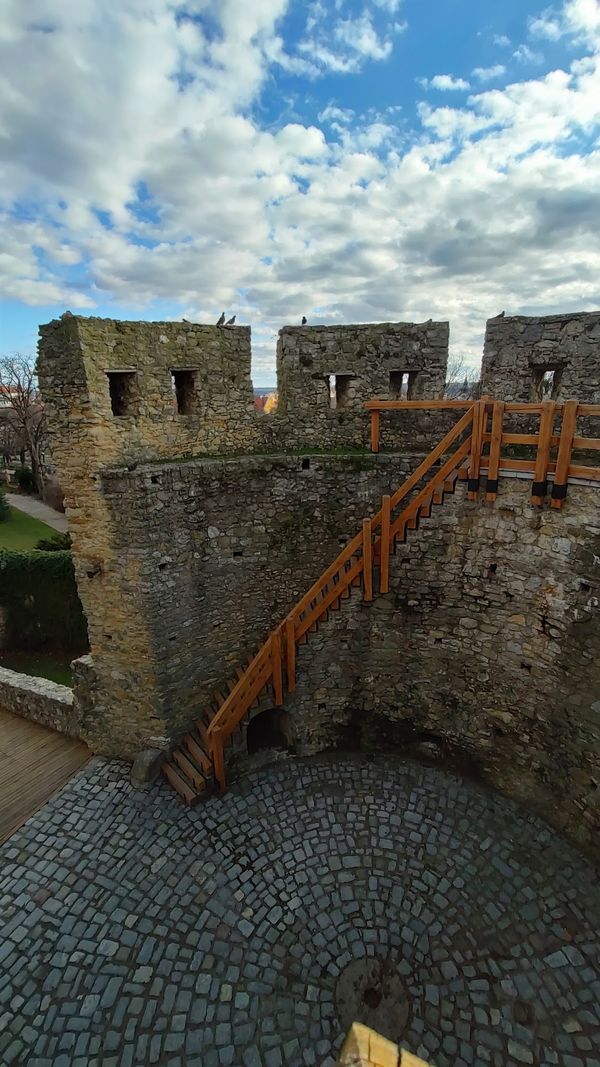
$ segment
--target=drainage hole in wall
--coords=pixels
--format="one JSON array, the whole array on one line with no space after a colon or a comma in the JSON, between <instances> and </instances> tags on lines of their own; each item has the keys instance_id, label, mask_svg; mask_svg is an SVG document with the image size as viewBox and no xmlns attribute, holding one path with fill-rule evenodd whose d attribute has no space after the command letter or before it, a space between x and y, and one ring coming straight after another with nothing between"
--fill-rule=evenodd
<instances>
[{"instance_id":1,"label":"drainage hole in wall","mask_svg":"<svg viewBox=\"0 0 600 1067\"><path fill-rule=\"evenodd\" d=\"M591 590L591 585L585 581L581 581L580 584L580 590L584 592L590 592Z\"/></svg>"},{"instance_id":2,"label":"drainage hole in wall","mask_svg":"<svg viewBox=\"0 0 600 1067\"><path fill-rule=\"evenodd\" d=\"M532 669L532 665L525 662L521 662L521 668L525 670L530 673L531 673Z\"/></svg>"},{"instance_id":3,"label":"drainage hole in wall","mask_svg":"<svg viewBox=\"0 0 600 1067\"><path fill-rule=\"evenodd\" d=\"M163 571L166 567L167 566L166 562L162 562L158 564L158 569L161 571Z\"/></svg>"},{"instance_id":4,"label":"drainage hole in wall","mask_svg":"<svg viewBox=\"0 0 600 1067\"><path fill-rule=\"evenodd\" d=\"M498 565L497 563L494 563L489 566L488 571L488 576L494 575L497 573L497 569Z\"/></svg>"},{"instance_id":5,"label":"drainage hole in wall","mask_svg":"<svg viewBox=\"0 0 600 1067\"><path fill-rule=\"evenodd\" d=\"M156 475L152 475L150 479L151 483L154 484L158 484L159 482L159 477Z\"/></svg>"},{"instance_id":6,"label":"drainage hole in wall","mask_svg":"<svg viewBox=\"0 0 600 1067\"><path fill-rule=\"evenodd\" d=\"M243 549L234 549L232 554L234 558L241 558L243 555Z\"/></svg>"},{"instance_id":7,"label":"drainage hole in wall","mask_svg":"<svg viewBox=\"0 0 600 1067\"><path fill-rule=\"evenodd\" d=\"M310 459L308 458L303 458L302 461L302 470L306 470L310 469Z\"/></svg>"}]
</instances>

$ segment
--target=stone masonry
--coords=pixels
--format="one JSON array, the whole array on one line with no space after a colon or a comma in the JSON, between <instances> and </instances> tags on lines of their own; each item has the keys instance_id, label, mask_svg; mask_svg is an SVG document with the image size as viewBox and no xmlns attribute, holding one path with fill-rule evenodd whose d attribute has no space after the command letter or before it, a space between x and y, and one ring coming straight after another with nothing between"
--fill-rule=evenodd
<instances>
[{"instance_id":1,"label":"stone masonry","mask_svg":"<svg viewBox=\"0 0 600 1067\"><path fill-rule=\"evenodd\" d=\"M101 488L99 471L112 464L135 466L140 460L186 454L250 448L254 417L250 371L250 330L244 327L221 329L177 323L124 323L66 315L42 328L38 371L52 435L52 452L65 494L78 589L86 617L97 682L91 681L89 668L85 671L84 700L92 694L94 702L81 710L94 744L103 749L95 724L110 716L119 720L118 742L122 755L131 755L149 743L162 744L165 731L150 620L137 610L140 563L134 554L117 554L113 525ZM178 404L188 413L178 413Z\"/></svg>"},{"instance_id":2,"label":"stone masonry","mask_svg":"<svg viewBox=\"0 0 600 1067\"><path fill-rule=\"evenodd\" d=\"M581 402L600 403L600 312L537 317L497 317L487 321L482 370L482 393L510 402L536 403L544 399L566 400L577 399Z\"/></svg>"},{"instance_id":3,"label":"stone masonry","mask_svg":"<svg viewBox=\"0 0 600 1067\"><path fill-rule=\"evenodd\" d=\"M317 445L327 442L332 448L342 445L364 446L368 443L369 423L363 408L364 402L376 398L384 400L405 399L440 399L444 394L447 371L449 332L449 323L431 321L421 324L395 323L317 327L286 327L280 331L277 350L278 400L278 419L284 419L289 434L296 439ZM383 425L383 444L416 448L418 442L431 442L432 420L427 414L387 413Z\"/></svg>"},{"instance_id":4,"label":"stone masonry","mask_svg":"<svg viewBox=\"0 0 600 1067\"><path fill-rule=\"evenodd\" d=\"M34 677L0 667L0 708L27 719L41 724L72 737L80 737L82 726L78 716L79 710L74 701L73 691L69 688L44 678Z\"/></svg>"},{"instance_id":5,"label":"stone masonry","mask_svg":"<svg viewBox=\"0 0 600 1067\"><path fill-rule=\"evenodd\" d=\"M441 760L457 753L472 760L474 768L501 789L535 806L558 828L597 852L600 839L600 523L597 490L571 486L563 511L531 509L529 481L501 480L498 501L486 506L466 500L464 486L416 530L392 558L390 593L364 604L359 590L299 649L297 691L283 702L295 721L297 751L308 753L348 745L370 751L425 749Z\"/></svg>"},{"instance_id":6,"label":"stone masonry","mask_svg":"<svg viewBox=\"0 0 600 1067\"><path fill-rule=\"evenodd\" d=\"M315 410L310 420L304 407L271 419L254 411L250 375L250 328L223 328L180 323L126 323L67 315L41 328L39 376L53 438L53 454L65 492L79 594L87 618L95 681L89 666L77 675L76 694L82 704L85 738L96 750L133 757L140 748L167 746L193 705L197 711L214 683L223 684L248 642L261 639L257 624L272 621L268 592L257 594L258 607L246 630L231 626L224 610L216 632L230 641L227 662L214 672L211 640L200 642L192 619L202 610L208 620L224 608L224 601L199 598L193 579L184 592L181 578L198 572L198 552L183 557L178 545L190 546L186 523L196 539L207 537L207 526L194 533L199 497L194 487L182 520L178 505L178 476L171 474L162 488L160 472L145 477L144 486L159 486L137 502L135 480L117 515L110 512L102 472L117 465L127 475L144 463L203 455L288 451L306 441L319 448L363 445L368 438L368 419L364 413L331 411L339 432ZM331 328L336 339L327 367L338 372L340 357L356 366L362 361L365 399L377 382L389 385L387 368L376 375L378 357L386 368L400 364L400 349L408 351L406 366L419 371L419 390L443 389L447 351L447 327L386 324L378 327L346 327L341 351L339 328ZM236 490L247 474L242 460L237 471L228 463L219 479L220 498L209 526L223 532L238 518ZM273 518L271 488L259 478L246 505L267 546L266 524ZM346 488L346 474L338 469L334 498L337 508L365 499ZM254 570L249 552L236 571L258 586L265 556L259 552ZM146 524L170 530L148 564ZM183 572L176 580L180 608L162 600L176 558ZM311 556L312 565L325 566L338 534L332 534ZM298 566L288 589L300 595L307 574ZM283 396L289 367L282 364L280 387ZM311 498L318 515L320 490ZM180 668L189 672L174 686ZM189 483L182 465L182 490ZM322 343L328 329L316 328ZM368 498L375 504L375 482ZM180 516L175 528L169 514ZM128 538L136 530L135 546Z\"/></svg>"},{"instance_id":7,"label":"stone masonry","mask_svg":"<svg viewBox=\"0 0 600 1067\"><path fill-rule=\"evenodd\" d=\"M124 607L133 628L138 618L144 619L153 656L147 678L142 664L135 683L151 694L154 680L165 745L177 739L204 706L248 658L358 528L364 514L377 508L380 497L403 481L414 459L398 456L288 456L201 459L186 463L140 464L136 470L107 469L101 474L102 495L109 512L115 556L124 568L136 567L136 582L128 587ZM109 640L93 656L104 695L89 723L91 747L116 755L128 750L128 724L122 720L122 702L109 686L114 642ZM103 633L111 634L110 607L97 600L95 611L106 611ZM145 744L156 744L149 735Z\"/></svg>"}]
</instances>

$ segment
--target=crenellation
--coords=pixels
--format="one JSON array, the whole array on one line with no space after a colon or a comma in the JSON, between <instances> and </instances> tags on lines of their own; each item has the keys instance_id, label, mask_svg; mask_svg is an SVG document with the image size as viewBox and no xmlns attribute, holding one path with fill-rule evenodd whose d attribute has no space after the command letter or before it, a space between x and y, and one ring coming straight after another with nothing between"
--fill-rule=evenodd
<instances>
[{"instance_id":1,"label":"crenellation","mask_svg":"<svg viewBox=\"0 0 600 1067\"><path fill-rule=\"evenodd\" d=\"M498 316L487 321L482 370L482 392L510 402L538 402L544 399L553 399L559 402L573 397L588 403L600 403L600 311L538 317L518 316L510 317Z\"/></svg>"},{"instance_id":2,"label":"crenellation","mask_svg":"<svg viewBox=\"0 0 600 1067\"><path fill-rule=\"evenodd\" d=\"M390 400L404 395L409 388L412 399L440 399L444 393L447 372L449 329L448 322L429 322L424 324L398 323L311 327L285 327L280 331L277 349L278 407L277 417L281 426L285 425L286 437L297 443L320 445L326 441L331 446L364 447L368 441L368 428L364 415L363 402L375 398ZM406 447L418 435L430 439L431 425L426 415L405 414L400 419L390 415L385 442L388 447ZM403 379L399 390L395 387L400 375Z\"/></svg>"}]
</instances>

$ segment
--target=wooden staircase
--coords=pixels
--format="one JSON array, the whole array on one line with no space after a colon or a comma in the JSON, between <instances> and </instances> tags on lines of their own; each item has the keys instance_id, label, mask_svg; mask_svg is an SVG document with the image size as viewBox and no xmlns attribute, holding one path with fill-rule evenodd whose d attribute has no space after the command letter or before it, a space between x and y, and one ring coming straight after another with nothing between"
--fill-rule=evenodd
<instances>
[{"instance_id":1,"label":"wooden staircase","mask_svg":"<svg viewBox=\"0 0 600 1067\"><path fill-rule=\"evenodd\" d=\"M191 805L216 788L222 793L226 787L225 750L242 727L247 714L260 700L265 690L271 690L274 706L283 705L285 688L290 694L295 690L297 646L307 642L321 620L328 618L331 611L340 609L342 601L349 598L353 586L362 587L364 601L373 600L374 576L380 594L389 592L389 562L397 544L405 543L410 532L418 529L420 520L429 517L433 506L443 504L445 497L455 492L457 481L469 478L469 496L475 495L485 407L481 402L474 402L451 430L393 495L383 497L381 507L373 517L364 519L361 529L267 639L257 653L229 684L227 695L219 692L162 766L162 773L187 804Z\"/></svg>"}]
</instances>

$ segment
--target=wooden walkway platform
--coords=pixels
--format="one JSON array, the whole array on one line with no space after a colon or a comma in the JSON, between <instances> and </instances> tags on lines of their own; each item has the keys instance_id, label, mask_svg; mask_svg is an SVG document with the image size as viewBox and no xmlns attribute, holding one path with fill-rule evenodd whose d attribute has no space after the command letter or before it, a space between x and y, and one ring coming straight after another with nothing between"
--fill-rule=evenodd
<instances>
[{"instance_id":1,"label":"wooden walkway platform","mask_svg":"<svg viewBox=\"0 0 600 1067\"><path fill-rule=\"evenodd\" d=\"M0 844L4 841L72 777L74 773L90 759L91 753L84 743L66 737L50 729L14 715L0 708Z\"/></svg>"}]
</instances>

